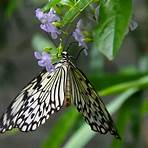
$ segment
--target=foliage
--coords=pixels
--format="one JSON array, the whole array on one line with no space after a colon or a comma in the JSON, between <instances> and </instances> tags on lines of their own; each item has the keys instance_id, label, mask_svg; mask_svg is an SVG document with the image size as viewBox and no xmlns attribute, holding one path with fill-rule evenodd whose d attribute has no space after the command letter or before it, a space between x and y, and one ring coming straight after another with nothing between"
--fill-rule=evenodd
<instances>
[{"instance_id":1,"label":"foliage","mask_svg":"<svg viewBox=\"0 0 148 148\"><path fill-rule=\"evenodd\" d=\"M132 0L112 0L108 1L104 0L53 0L40 3L45 6L41 8L44 13L49 12L51 8L54 8L60 17L60 21L54 23L57 28L62 30L62 34L60 36L60 40L53 41L51 38L47 40L45 37L38 33L33 35L32 44L35 49L40 51L46 48L51 54L53 61L55 62L60 54L68 46L66 45L74 40L69 39L79 19L83 19L85 23L84 27L86 27L84 31L85 38L84 40L88 46L88 53L94 55L98 54L101 58L96 60L94 56L91 57L95 59L95 61L101 63L101 67L96 67L99 69L95 70L95 74L90 72L89 77L91 81L94 85L100 96L118 95L106 106L111 114L117 113L117 126L123 141L112 140L112 145L109 147L126 147L129 143L131 147L136 145L134 144L140 140L140 130L141 118L148 114L148 102L143 94L148 87L148 70L146 57L139 48L138 52L137 65L129 65L126 67L119 66L116 72L108 74L102 69L105 67L106 58L109 60L115 60L119 52L124 39L129 34L127 34L132 15L133 8L132 7ZM66 109L53 128L49 133L48 137L44 140L42 146L43 148L54 147L74 148L76 144L78 147L85 147L94 137L97 133L92 132L79 116L79 115L73 107ZM2 21L6 24L6 20L11 17L19 5L16 0L14 3L11 2L5 5L6 10L3 15L7 19ZM78 46L72 46L71 52L75 53L77 48L79 50ZM127 140L126 135L130 135L132 139L127 145ZM127 125L130 125L130 130L126 134ZM0 75L0 80L3 80L3 76ZM98 6L99 11L95 10ZM5 24L2 28L6 28ZM137 50L133 51L137 54ZM79 139L83 136L83 140ZM105 58L101 55L105 55Z\"/></svg>"}]
</instances>

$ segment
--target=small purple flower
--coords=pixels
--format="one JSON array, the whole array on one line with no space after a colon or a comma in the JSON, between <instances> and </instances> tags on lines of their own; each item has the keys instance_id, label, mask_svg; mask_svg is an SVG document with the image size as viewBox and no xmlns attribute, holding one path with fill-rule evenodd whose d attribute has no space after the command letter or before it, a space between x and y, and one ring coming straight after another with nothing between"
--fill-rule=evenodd
<instances>
[{"instance_id":1,"label":"small purple flower","mask_svg":"<svg viewBox=\"0 0 148 148\"><path fill-rule=\"evenodd\" d=\"M60 21L60 19L56 14L54 10L55 9L49 9L51 10L47 13L43 13L41 10L41 8L40 10L39 8L35 10L36 16L41 22L42 24L40 26L41 29L49 33L51 33L51 37L54 39L55 39L59 36L57 35L60 34L60 31L56 28L57 27L53 25L53 22Z\"/></svg>"},{"instance_id":2,"label":"small purple flower","mask_svg":"<svg viewBox=\"0 0 148 148\"><path fill-rule=\"evenodd\" d=\"M89 55L88 54L87 50L88 48L84 40L84 35L83 35L81 30L82 24L82 20L79 20L76 26L76 28L74 32L73 33L73 37L74 37L77 42L78 40L79 46L81 46L85 48L85 50L84 48L85 55Z\"/></svg>"},{"instance_id":3,"label":"small purple flower","mask_svg":"<svg viewBox=\"0 0 148 148\"><path fill-rule=\"evenodd\" d=\"M54 71L55 69L56 68L52 65L50 55L48 53L44 52L40 53L42 52L35 51L34 54L35 57L38 61L38 65L42 67L46 67L46 69L49 73Z\"/></svg>"}]
</instances>

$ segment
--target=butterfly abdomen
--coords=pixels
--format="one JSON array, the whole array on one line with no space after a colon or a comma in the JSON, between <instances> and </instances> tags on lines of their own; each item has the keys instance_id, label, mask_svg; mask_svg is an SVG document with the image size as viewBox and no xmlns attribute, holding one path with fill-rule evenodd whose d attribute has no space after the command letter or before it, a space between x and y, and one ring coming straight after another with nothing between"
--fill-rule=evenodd
<instances>
[{"instance_id":1,"label":"butterfly abdomen","mask_svg":"<svg viewBox=\"0 0 148 148\"><path fill-rule=\"evenodd\" d=\"M67 74L66 84L65 93L64 106L67 107L71 104L72 91L70 81L69 75Z\"/></svg>"}]
</instances>

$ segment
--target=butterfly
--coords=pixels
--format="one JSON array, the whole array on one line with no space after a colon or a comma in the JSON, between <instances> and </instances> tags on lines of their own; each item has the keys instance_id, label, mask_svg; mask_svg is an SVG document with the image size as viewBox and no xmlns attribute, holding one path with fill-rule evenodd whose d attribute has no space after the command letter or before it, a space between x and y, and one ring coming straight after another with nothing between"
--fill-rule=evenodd
<instances>
[{"instance_id":1,"label":"butterfly","mask_svg":"<svg viewBox=\"0 0 148 148\"><path fill-rule=\"evenodd\" d=\"M62 59L58 62L54 64L55 70L50 73L44 70L25 87L12 102L9 106L6 111L2 116L0 120L0 132L3 133L13 128L17 128L24 132L33 131L42 124L44 124L46 120L50 117L50 115L60 110L63 106L69 106L72 102L76 106L77 110L82 114L85 120L90 126L92 130L100 133L105 135L108 131L117 138L120 138L112 119L104 104L92 86L90 82L86 77L84 73L73 64L70 59L70 55L64 50L61 55L62 55Z\"/></svg>"}]
</instances>

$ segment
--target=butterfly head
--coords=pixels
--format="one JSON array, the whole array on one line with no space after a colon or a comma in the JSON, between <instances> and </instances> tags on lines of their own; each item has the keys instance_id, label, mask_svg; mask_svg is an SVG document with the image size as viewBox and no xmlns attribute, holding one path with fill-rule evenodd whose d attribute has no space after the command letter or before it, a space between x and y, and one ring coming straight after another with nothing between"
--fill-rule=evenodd
<instances>
[{"instance_id":1,"label":"butterfly head","mask_svg":"<svg viewBox=\"0 0 148 148\"><path fill-rule=\"evenodd\" d=\"M64 60L65 58L66 60L69 58L69 54L65 51L64 50L61 54Z\"/></svg>"}]
</instances>

